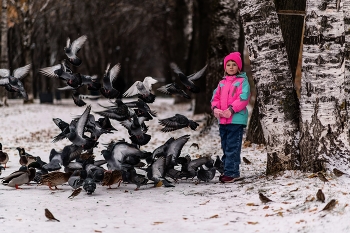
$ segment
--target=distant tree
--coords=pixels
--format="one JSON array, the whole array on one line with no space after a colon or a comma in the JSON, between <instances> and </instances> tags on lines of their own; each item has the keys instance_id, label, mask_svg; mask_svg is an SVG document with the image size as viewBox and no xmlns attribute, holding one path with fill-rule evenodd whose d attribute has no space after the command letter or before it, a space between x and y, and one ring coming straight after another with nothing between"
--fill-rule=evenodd
<instances>
[{"instance_id":1,"label":"distant tree","mask_svg":"<svg viewBox=\"0 0 350 233\"><path fill-rule=\"evenodd\" d=\"M0 68L4 68L8 69L9 68L8 51L8 39L7 41L8 34L7 10L8 12L7 4L7 0L2 0L1 20L1 45L0 64ZM4 104L7 102L7 92L2 86L0 89L0 97Z\"/></svg>"}]
</instances>

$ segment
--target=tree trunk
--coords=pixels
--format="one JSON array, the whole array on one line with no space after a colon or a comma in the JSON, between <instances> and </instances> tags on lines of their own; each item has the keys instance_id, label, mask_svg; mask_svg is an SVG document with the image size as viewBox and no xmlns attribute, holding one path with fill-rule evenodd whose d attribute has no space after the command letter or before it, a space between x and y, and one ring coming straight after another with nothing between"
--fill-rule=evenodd
<instances>
[{"instance_id":1,"label":"tree trunk","mask_svg":"<svg viewBox=\"0 0 350 233\"><path fill-rule=\"evenodd\" d=\"M297 102L295 100L295 92L292 80L292 76L285 47L284 44L275 6L272 0L244 0L246 1L239 0L239 7L245 33L246 43L249 51L253 77L257 90L257 97L260 117L267 148L267 174L270 174L289 169L299 169L298 138L298 119L299 111Z\"/></svg>"},{"instance_id":2,"label":"tree trunk","mask_svg":"<svg viewBox=\"0 0 350 233\"><path fill-rule=\"evenodd\" d=\"M246 137L246 140L256 144L266 144L262 128L259 117L259 107L258 100L256 100L255 103L252 113L250 117L249 125Z\"/></svg>"},{"instance_id":3,"label":"tree trunk","mask_svg":"<svg viewBox=\"0 0 350 233\"><path fill-rule=\"evenodd\" d=\"M1 48L0 63L0 67L8 69L9 68L8 49L8 39L7 41L8 36L8 32L7 15L7 0L2 0L1 20ZM7 99L7 92L2 86L0 89L0 95L1 101L3 101L6 105Z\"/></svg>"},{"instance_id":4,"label":"tree trunk","mask_svg":"<svg viewBox=\"0 0 350 233\"><path fill-rule=\"evenodd\" d=\"M344 75L345 60L344 53L345 42L344 31L344 13L340 1L330 1L321 3L317 0L308 0L306 15L302 65L303 71L302 76L300 105L301 103L301 134L300 143L301 165L302 170L315 172L343 164L349 165L349 127L348 123L349 119L348 115L349 97L349 84Z\"/></svg>"},{"instance_id":5,"label":"tree trunk","mask_svg":"<svg viewBox=\"0 0 350 233\"><path fill-rule=\"evenodd\" d=\"M208 98L206 103L210 102L214 90L217 86L219 82L223 77L224 73L223 60L225 56L234 51L240 51L243 55L243 47L240 47L240 36L240 26L238 10L238 1L212 0L210 2L210 29L208 52L208 66L206 72L206 90L205 94ZM200 104L203 105L203 100L198 97L196 105ZM207 111L211 112L210 107L210 104L207 104L209 107Z\"/></svg>"}]
</instances>

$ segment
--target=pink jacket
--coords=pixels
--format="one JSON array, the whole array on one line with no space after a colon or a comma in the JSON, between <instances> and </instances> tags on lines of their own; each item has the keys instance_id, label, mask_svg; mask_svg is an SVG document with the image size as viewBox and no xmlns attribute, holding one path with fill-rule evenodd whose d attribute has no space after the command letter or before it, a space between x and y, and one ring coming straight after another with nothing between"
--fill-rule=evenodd
<instances>
[{"instance_id":1,"label":"pink jacket","mask_svg":"<svg viewBox=\"0 0 350 233\"><path fill-rule=\"evenodd\" d=\"M214 90L213 95L211 102L211 108L214 109L215 107L225 111L231 105L232 109L234 110L234 114L229 118L225 118L221 117L219 120L219 124L240 124L247 125L248 117L248 112L247 105L249 104L250 94L250 88L249 84L248 79L245 72L242 72L236 76L225 76L219 83L216 89Z\"/></svg>"}]
</instances>

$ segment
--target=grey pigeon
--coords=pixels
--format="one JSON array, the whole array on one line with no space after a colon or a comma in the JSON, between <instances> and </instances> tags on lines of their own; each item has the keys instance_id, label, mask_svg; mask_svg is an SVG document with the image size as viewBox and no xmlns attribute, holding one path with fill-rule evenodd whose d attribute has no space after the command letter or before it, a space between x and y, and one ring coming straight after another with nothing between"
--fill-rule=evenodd
<instances>
[{"instance_id":1,"label":"grey pigeon","mask_svg":"<svg viewBox=\"0 0 350 233\"><path fill-rule=\"evenodd\" d=\"M188 76L183 73L175 63L171 63L170 65L174 72L178 75L181 82L188 90L194 93L198 93L200 90L201 89L192 82L203 76L204 73L207 67L207 65L203 67L200 71L194 73Z\"/></svg>"},{"instance_id":2,"label":"grey pigeon","mask_svg":"<svg viewBox=\"0 0 350 233\"><path fill-rule=\"evenodd\" d=\"M170 143L166 152L166 164L167 168L172 168L177 165L177 160L181 153L181 151L186 142L189 140L190 136L189 135L185 135L176 139Z\"/></svg>"},{"instance_id":3,"label":"grey pigeon","mask_svg":"<svg viewBox=\"0 0 350 233\"><path fill-rule=\"evenodd\" d=\"M0 86L4 86L7 91L20 93L25 100L27 100L28 96L21 81L29 72L31 68L31 64L28 64L28 65L18 68L13 71L13 75L10 74L10 70L8 69L0 69Z\"/></svg>"},{"instance_id":4,"label":"grey pigeon","mask_svg":"<svg viewBox=\"0 0 350 233\"><path fill-rule=\"evenodd\" d=\"M119 121L123 121L128 119L133 115L135 114L134 110L133 110L123 103L121 99L116 99L114 103L114 106L107 107L103 106L102 107L106 108L106 110L95 112L96 113L102 116L106 117Z\"/></svg>"},{"instance_id":5,"label":"grey pigeon","mask_svg":"<svg viewBox=\"0 0 350 233\"><path fill-rule=\"evenodd\" d=\"M163 132L168 132L173 131L184 128L189 127L193 130L194 130L197 128L199 124L194 121L189 119L185 116L180 114L175 114L175 116L164 119L159 120L159 123L163 126L165 126L160 130Z\"/></svg>"},{"instance_id":6,"label":"grey pigeon","mask_svg":"<svg viewBox=\"0 0 350 233\"><path fill-rule=\"evenodd\" d=\"M77 66L81 65L82 61L78 56L77 58L77 54L83 45L86 41L88 36L84 35L78 38L71 43L70 42L70 38L67 39L66 47L64 49L65 53L68 58L69 61L72 65Z\"/></svg>"},{"instance_id":7,"label":"grey pigeon","mask_svg":"<svg viewBox=\"0 0 350 233\"><path fill-rule=\"evenodd\" d=\"M109 99L117 98L120 93L120 92L113 87L113 81L116 80L117 76L120 71L120 64L118 64L114 65L110 70L110 63L109 63L106 68L105 73L103 77L103 85L100 89L100 93L105 97Z\"/></svg>"},{"instance_id":8,"label":"grey pigeon","mask_svg":"<svg viewBox=\"0 0 350 233\"><path fill-rule=\"evenodd\" d=\"M160 88L156 89L164 94L169 95L175 95L183 97L187 99L191 99L191 97L175 83L172 83L162 86Z\"/></svg>"},{"instance_id":9,"label":"grey pigeon","mask_svg":"<svg viewBox=\"0 0 350 233\"><path fill-rule=\"evenodd\" d=\"M135 95L139 95L139 98L143 99L145 102L149 103L153 103L155 99L155 95L152 94L152 85L158 82L157 80L149 76L145 77L143 82L140 81L136 81L123 95L125 97L130 97Z\"/></svg>"},{"instance_id":10,"label":"grey pigeon","mask_svg":"<svg viewBox=\"0 0 350 233\"><path fill-rule=\"evenodd\" d=\"M145 145L150 141L151 137L151 136L145 133L147 131L147 127L143 124L142 119L137 117L136 115L132 115L134 116L129 120L121 121L120 123L127 129L132 141L136 144L139 145Z\"/></svg>"},{"instance_id":11,"label":"grey pigeon","mask_svg":"<svg viewBox=\"0 0 350 233\"><path fill-rule=\"evenodd\" d=\"M171 185L171 182L166 179L166 170L167 172L166 163L166 158L162 156L156 159L155 160L146 170L147 172L147 176L150 180L154 181L154 185L158 187L158 186L163 185L166 187L173 187L175 186Z\"/></svg>"},{"instance_id":12,"label":"grey pigeon","mask_svg":"<svg viewBox=\"0 0 350 233\"><path fill-rule=\"evenodd\" d=\"M84 170L77 170L73 172L73 173L68 180L68 184L74 189L76 189L82 186L84 181L87 177L87 172Z\"/></svg>"},{"instance_id":13,"label":"grey pigeon","mask_svg":"<svg viewBox=\"0 0 350 233\"><path fill-rule=\"evenodd\" d=\"M86 194L91 195L96 189L96 182L91 178L86 178L83 182L83 189L88 193Z\"/></svg>"}]
</instances>

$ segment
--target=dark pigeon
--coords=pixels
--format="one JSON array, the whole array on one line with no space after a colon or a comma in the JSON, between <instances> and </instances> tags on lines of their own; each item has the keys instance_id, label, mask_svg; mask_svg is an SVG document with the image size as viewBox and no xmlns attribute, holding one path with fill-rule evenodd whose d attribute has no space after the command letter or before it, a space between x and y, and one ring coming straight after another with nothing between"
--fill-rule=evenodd
<instances>
[{"instance_id":1,"label":"dark pigeon","mask_svg":"<svg viewBox=\"0 0 350 233\"><path fill-rule=\"evenodd\" d=\"M18 68L13 71L13 75L10 74L10 70L8 69L0 69L0 86L4 86L7 91L20 93L25 100L27 100L28 96L21 81L29 72L31 68L31 64L28 64L28 65Z\"/></svg>"},{"instance_id":2,"label":"dark pigeon","mask_svg":"<svg viewBox=\"0 0 350 233\"><path fill-rule=\"evenodd\" d=\"M120 64L117 64L110 69L110 62L107 66L105 73L103 77L103 85L100 89L100 93L105 97L109 99L117 98L120 93L120 92L113 87L113 82L117 77L117 76L120 71Z\"/></svg>"},{"instance_id":3,"label":"dark pigeon","mask_svg":"<svg viewBox=\"0 0 350 233\"><path fill-rule=\"evenodd\" d=\"M78 56L77 58L77 54L83 45L86 41L88 36L84 35L74 40L71 44L70 42L70 38L67 39L66 47L64 49L65 53L68 58L68 60L72 65L76 66L80 66L82 62L82 61Z\"/></svg>"},{"instance_id":4,"label":"dark pigeon","mask_svg":"<svg viewBox=\"0 0 350 233\"><path fill-rule=\"evenodd\" d=\"M189 119L185 116L180 114L175 114L175 116L168 118L159 120L159 123L163 126L165 126L160 130L163 132L168 132L173 131L184 128L189 127L193 130L195 130L198 126L199 124L194 121Z\"/></svg>"},{"instance_id":5,"label":"dark pigeon","mask_svg":"<svg viewBox=\"0 0 350 233\"><path fill-rule=\"evenodd\" d=\"M175 83L171 83L166 85L165 85L157 89L159 91L163 93L163 94L170 95L175 95L183 97L187 99L191 99L191 97Z\"/></svg>"}]
</instances>

